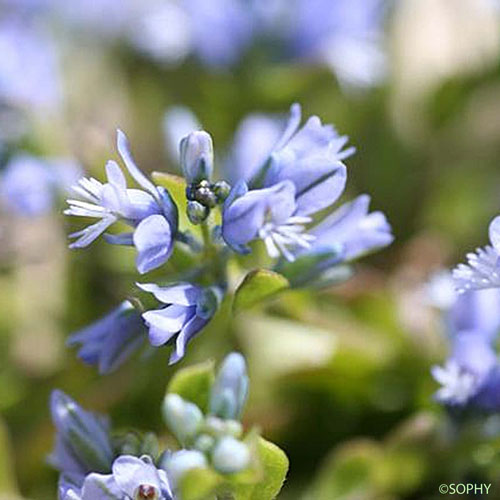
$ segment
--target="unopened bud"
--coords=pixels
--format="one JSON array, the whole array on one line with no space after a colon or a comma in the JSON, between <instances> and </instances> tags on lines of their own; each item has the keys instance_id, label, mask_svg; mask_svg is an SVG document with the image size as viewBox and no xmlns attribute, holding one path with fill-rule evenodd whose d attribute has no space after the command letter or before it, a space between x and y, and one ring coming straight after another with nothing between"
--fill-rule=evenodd
<instances>
[{"instance_id":1,"label":"unopened bud","mask_svg":"<svg viewBox=\"0 0 500 500\"><path fill-rule=\"evenodd\" d=\"M212 389L210 401L210 411L212 414L225 419L237 419L241 413L248 394L248 384L249 384L245 360L241 354L237 353L231 353L225 358L219 371Z\"/></svg>"},{"instance_id":2,"label":"unopened bud","mask_svg":"<svg viewBox=\"0 0 500 500\"><path fill-rule=\"evenodd\" d=\"M213 191L216 197L217 197L217 201L218 203L222 203L225 201L229 194L231 190L231 186L225 181L217 181L213 186Z\"/></svg>"},{"instance_id":3,"label":"unopened bud","mask_svg":"<svg viewBox=\"0 0 500 500\"><path fill-rule=\"evenodd\" d=\"M173 485L177 486L185 473L190 470L196 468L203 468L207 466L207 460L204 454L199 451L193 450L180 450L169 456L165 461L164 467L167 473L169 480L172 481Z\"/></svg>"},{"instance_id":4,"label":"unopened bud","mask_svg":"<svg viewBox=\"0 0 500 500\"><path fill-rule=\"evenodd\" d=\"M182 170L188 184L196 184L205 179L210 179L212 174L214 157L213 152L213 146L211 137L206 131L197 131L191 133L182 139L180 145L180 158Z\"/></svg>"},{"instance_id":5,"label":"unopened bud","mask_svg":"<svg viewBox=\"0 0 500 500\"><path fill-rule=\"evenodd\" d=\"M224 474L229 474L239 472L247 468L250 462L250 452L248 446L244 443L230 436L222 437L214 448L212 455L212 462L215 469Z\"/></svg>"},{"instance_id":6,"label":"unopened bud","mask_svg":"<svg viewBox=\"0 0 500 500\"><path fill-rule=\"evenodd\" d=\"M200 409L194 404L184 400L177 394L168 394L165 398L162 409L165 421L169 428L181 443L185 443L193 439L200 429L202 425L204 417Z\"/></svg>"},{"instance_id":7,"label":"unopened bud","mask_svg":"<svg viewBox=\"0 0 500 500\"><path fill-rule=\"evenodd\" d=\"M206 220L209 214L209 208L208 208L197 201L189 201L187 205L187 214L190 222L196 225L201 223Z\"/></svg>"},{"instance_id":8,"label":"unopened bud","mask_svg":"<svg viewBox=\"0 0 500 500\"><path fill-rule=\"evenodd\" d=\"M204 453L208 453L213 447L215 443L215 438L207 434L202 434L196 438L194 445L194 448Z\"/></svg>"}]
</instances>

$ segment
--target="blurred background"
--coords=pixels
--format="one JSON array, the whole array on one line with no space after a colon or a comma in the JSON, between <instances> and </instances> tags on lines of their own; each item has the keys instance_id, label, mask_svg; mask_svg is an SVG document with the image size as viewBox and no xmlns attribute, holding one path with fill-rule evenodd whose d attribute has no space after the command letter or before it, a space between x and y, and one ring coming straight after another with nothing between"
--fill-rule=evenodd
<instances>
[{"instance_id":1,"label":"blurred background","mask_svg":"<svg viewBox=\"0 0 500 500\"><path fill-rule=\"evenodd\" d=\"M249 359L251 389L245 425L260 425L264 435L286 450L292 464L281 499L352 500L438 499L440 483L493 483L490 498L500 498L500 427L498 415L484 417L460 429L432 396L437 387L428 370L446 358L448 346L440 316L425 297L425 284L435 271L454 266L468 250L487 243L487 222L500 211L500 9L494 0L305 1L265 0L123 0L0 0L0 393L0 499L54 499L57 475L45 462L54 440L47 402L52 388L61 388L88 408L110 414L116 428L153 430L165 436L159 410L167 382L177 368L211 357L219 361L231 349L240 349ZM66 336L92 322L131 294L136 277L132 251L98 241L84 251L68 251L66 235L78 225L62 216L65 189L83 171L102 180L105 160L116 157L114 141L117 126L127 133L139 166L147 171L178 171L176 144L196 121L213 135L220 166L227 154L240 121L251 112L284 116L292 102L301 102L304 116L316 114L350 138L358 153L347 161L349 175L346 200L363 191L372 195L372 208L385 212L397 237L392 246L358 263L356 275L345 284L320 291L291 291L237 318L221 313L192 345L180 365L168 367L168 349L134 358L112 375L101 377L64 346Z\"/></svg>"}]
</instances>

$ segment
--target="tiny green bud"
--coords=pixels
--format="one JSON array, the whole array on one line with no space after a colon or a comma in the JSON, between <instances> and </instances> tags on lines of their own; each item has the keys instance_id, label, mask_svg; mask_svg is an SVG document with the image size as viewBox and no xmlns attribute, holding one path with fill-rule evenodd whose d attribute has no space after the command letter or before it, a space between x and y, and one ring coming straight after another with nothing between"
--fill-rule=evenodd
<instances>
[{"instance_id":1,"label":"tiny green bud","mask_svg":"<svg viewBox=\"0 0 500 500\"><path fill-rule=\"evenodd\" d=\"M236 438L242 437L243 429L242 425L239 421L235 420L226 420L225 423L226 430L227 434L231 435Z\"/></svg>"},{"instance_id":2,"label":"tiny green bud","mask_svg":"<svg viewBox=\"0 0 500 500\"><path fill-rule=\"evenodd\" d=\"M197 186L194 184L188 184L185 191L186 197L188 201L194 201L195 199L195 195Z\"/></svg>"},{"instance_id":3,"label":"tiny green bud","mask_svg":"<svg viewBox=\"0 0 500 500\"><path fill-rule=\"evenodd\" d=\"M205 425L204 427L207 432L215 436L223 435L225 432L225 422L221 419L217 417L213 416L208 416L205 420Z\"/></svg>"},{"instance_id":4,"label":"tiny green bud","mask_svg":"<svg viewBox=\"0 0 500 500\"><path fill-rule=\"evenodd\" d=\"M189 201L187 205L187 214L190 222L196 225L201 223L206 220L209 214L209 208L208 208L197 201Z\"/></svg>"},{"instance_id":5,"label":"tiny green bud","mask_svg":"<svg viewBox=\"0 0 500 500\"><path fill-rule=\"evenodd\" d=\"M200 186L196 188L195 195L195 200L206 206L206 207L213 208L217 205L217 197L212 190L210 186Z\"/></svg>"},{"instance_id":6,"label":"tiny green bud","mask_svg":"<svg viewBox=\"0 0 500 500\"><path fill-rule=\"evenodd\" d=\"M196 439L194 443L194 448L204 453L209 453L213 447L215 443L215 439L211 436L207 434L200 434Z\"/></svg>"},{"instance_id":7,"label":"tiny green bud","mask_svg":"<svg viewBox=\"0 0 500 500\"><path fill-rule=\"evenodd\" d=\"M231 190L231 186L225 181L219 181L215 183L213 187L213 191L216 197L219 204L224 202L228 196Z\"/></svg>"}]
</instances>

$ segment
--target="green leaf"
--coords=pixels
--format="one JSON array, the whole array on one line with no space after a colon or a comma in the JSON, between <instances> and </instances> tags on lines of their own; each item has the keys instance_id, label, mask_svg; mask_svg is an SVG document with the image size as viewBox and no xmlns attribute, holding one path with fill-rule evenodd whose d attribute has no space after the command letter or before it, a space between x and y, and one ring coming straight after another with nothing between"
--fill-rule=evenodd
<instances>
[{"instance_id":1,"label":"green leaf","mask_svg":"<svg viewBox=\"0 0 500 500\"><path fill-rule=\"evenodd\" d=\"M167 393L174 393L179 395L186 400L194 403L205 413L208 411L210 390L215 378L215 371L213 361L208 361L179 370L172 378L167 388Z\"/></svg>"},{"instance_id":2,"label":"green leaf","mask_svg":"<svg viewBox=\"0 0 500 500\"><path fill-rule=\"evenodd\" d=\"M236 290L232 309L236 311L250 308L262 301L289 287L289 282L284 276L269 270L259 269L250 272L246 275L242 282Z\"/></svg>"},{"instance_id":3,"label":"green leaf","mask_svg":"<svg viewBox=\"0 0 500 500\"><path fill-rule=\"evenodd\" d=\"M236 500L272 500L277 497L284 483L289 466L289 462L285 453L276 445L260 437L259 437L256 444L260 470L260 477L257 483L250 484L243 482L234 486L234 494Z\"/></svg>"},{"instance_id":4,"label":"green leaf","mask_svg":"<svg viewBox=\"0 0 500 500\"><path fill-rule=\"evenodd\" d=\"M179 485L180 497L181 500L205 500L213 497L215 493L216 488L223 482L223 478L213 470L206 468L196 468L188 471L183 475Z\"/></svg>"}]
</instances>

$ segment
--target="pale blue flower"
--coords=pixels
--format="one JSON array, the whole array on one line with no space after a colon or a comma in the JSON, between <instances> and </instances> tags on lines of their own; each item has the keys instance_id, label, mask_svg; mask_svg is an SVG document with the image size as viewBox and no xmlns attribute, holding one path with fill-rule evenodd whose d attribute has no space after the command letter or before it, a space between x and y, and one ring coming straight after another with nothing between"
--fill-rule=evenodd
<instances>
[{"instance_id":1,"label":"pale blue flower","mask_svg":"<svg viewBox=\"0 0 500 500\"><path fill-rule=\"evenodd\" d=\"M173 500L173 495L170 484L165 471L156 468L150 457L146 456L139 458L128 455L122 455L115 460L112 466L112 473L107 475L92 473L85 478L81 493L81 500Z\"/></svg>"},{"instance_id":2,"label":"pale blue flower","mask_svg":"<svg viewBox=\"0 0 500 500\"><path fill-rule=\"evenodd\" d=\"M329 0L295 0L287 4L287 9L291 10L288 34L288 45L294 57L326 63L330 67L342 83L357 86L367 86L379 82L386 73L386 63L382 45L383 39L383 25L386 1L380 0L337 0L333 3Z\"/></svg>"},{"instance_id":3,"label":"pale blue flower","mask_svg":"<svg viewBox=\"0 0 500 500\"><path fill-rule=\"evenodd\" d=\"M461 292L468 290L474 290L488 288L500 288L500 215L492 220L489 227L489 237L491 245L482 248L478 248L475 253L466 254L467 264L460 264L454 269L453 274L457 288Z\"/></svg>"},{"instance_id":4,"label":"pale blue flower","mask_svg":"<svg viewBox=\"0 0 500 500\"><path fill-rule=\"evenodd\" d=\"M144 323L139 313L129 301L124 301L118 307L96 322L73 334L68 338L67 345L71 347L77 345L81 346L78 352L78 357L88 364L97 366L101 374L106 374L115 370L129 358L143 343L146 338Z\"/></svg>"},{"instance_id":5,"label":"pale blue flower","mask_svg":"<svg viewBox=\"0 0 500 500\"><path fill-rule=\"evenodd\" d=\"M345 187L347 173L343 160L355 152L353 148L344 149L348 137L339 136L331 125L323 125L318 117L312 116L300 130L301 113L300 106L296 104L291 107L291 114L285 130L275 144L269 157L248 182L253 189L249 190L247 184L241 181L235 185L224 206L222 235L227 244L234 249L241 252L248 251L247 244L256 239L263 240L271 257L283 256L292 262L295 258L294 251L298 248L309 248L315 236L306 233L306 225L312 222L311 215L333 204L341 195Z\"/></svg>"},{"instance_id":6,"label":"pale blue flower","mask_svg":"<svg viewBox=\"0 0 500 500\"><path fill-rule=\"evenodd\" d=\"M169 286L162 287L155 284L137 284L141 289L154 295L154 297L166 306L160 309L147 311L141 315L149 328L149 342L156 347L175 341L175 346L170 359L171 364L175 363L184 357L187 345L206 325L215 313L218 307L220 299L218 290L213 288L204 288L188 283L177 283Z\"/></svg>"},{"instance_id":7,"label":"pale blue flower","mask_svg":"<svg viewBox=\"0 0 500 500\"><path fill-rule=\"evenodd\" d=\"M68 215L98 218L98 222L69 236L76 239L69 248L79 248L86 247L107 230L111 225L120 220L133 227L134 232L117 235L107 235L106 239L113 244L134 245L137 251L136 265L140 273L145 273L165 263L172 253L178 226L178 210L165 188L155 186L138 168L130 152L129 144L125 134L118 129L117 140L117 147L121 157L130 174L142 189L128 189L125 177L117 162L109 161L106 166L107 183L103 184L93 178L82 178L74 190L83 200L68 199L69 208L64 213Z\"/></svg>"},{"instance_id":8,"label":"pale blue flower","mask_svg":"<svg viewBox=\"0 0 500 500\"><path fill-rule=\"evenodd\" d=\"M342 261L352 261L367 253L385 247L395 239L391 232L391 228L384 214L378 211L369 213L370 196L366 195L361 195L351 202L344 204L316 226L310 232L315 238L310 248L304 253L311 254L327 253L335 250L339 252ZM328 261L321 264L328 266Z\"/></svg>"},{"instance_id":9,"label":"pale blue flower","mask_svg":"<svg viewBox=\"0 0 500 500\"><path fill-rule=\"evenodd\" d=\"M81 176L81 169L76 163L66 160L40 158L24 153L19 153L11 158L5 168L0 179L0 193L6 209L15 214L30 217L44 215L48 213L54 208L58 195L62 193Z\"/></svg>"},{"instance_id":10,"label":"pale blue flower","mask_svg":"<svg viewBox=\"0 0 500 500\"><path fill-rule=\"evenodd\" d=\"M0 100L9 106L21 107L29 111L52 109L61 103L61 91L58 58L55 45L49 35L27 16L23 15L6 15L0 21L0 76Z\"/></svg>"}]
</instances>

